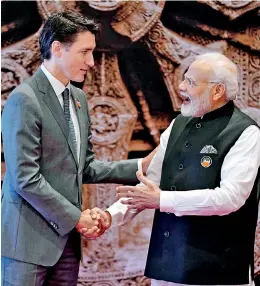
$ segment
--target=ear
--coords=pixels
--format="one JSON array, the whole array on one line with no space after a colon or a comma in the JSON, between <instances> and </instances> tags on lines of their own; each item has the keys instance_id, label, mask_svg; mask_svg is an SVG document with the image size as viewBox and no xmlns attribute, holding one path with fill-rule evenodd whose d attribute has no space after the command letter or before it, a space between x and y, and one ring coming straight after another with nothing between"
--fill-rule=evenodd
<instances>
[{"instance_id":1,"label":"ear","mask_svg":"<svg viewBox=\"0 0 260 286\"><path fill-rule=\"evenodd\" d=\"M53 41L52 45L51 46L51 50L52 54L56 56L57 58L61 57L62 51L62 46L61 42L57 41Z\"/></svg>"},{"instance_id":2,"label":"ear","mask_svg":"<svg viewBox=\"0 0 260 286\"><path fill-rule=\"evenodd\" d=\"M223 83L219 83L214 87L213 88L213 100L216 101L219 99L225 94L226 90L225 85Z\"/></svg>"}]
</instances>

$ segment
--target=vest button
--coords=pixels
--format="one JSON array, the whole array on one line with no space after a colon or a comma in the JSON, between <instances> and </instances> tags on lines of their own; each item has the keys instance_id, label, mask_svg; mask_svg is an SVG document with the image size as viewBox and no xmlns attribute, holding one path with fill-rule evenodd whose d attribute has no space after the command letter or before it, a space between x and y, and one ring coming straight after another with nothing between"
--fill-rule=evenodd
<instances>
[{"instance_id":1,"label":"vest button","mask_svg":"<svg viewBox=\"0 0 260 286\"><path fill-rule=\"evenodd\" d=\"M180 164L178 168L181 170L184 168L183 164Z\"/></svg>"},{"instance_id":2,"label":"vest button","mask_svg":"<svg viewBox=\"0 0 260 286\"><path fill-rule=\"evenodd\" d=\"M201 123L197 123L196 126L197 129L201 128Z\"/></svg>"},{"instance_id":3,"label":"vest button","mask_svg":"<svg viewBox=\"0 0 260 286\"><path fill-rule=\"evenodd\" d=\"M191 145L189 142L186 142L185 145L186 149L187 148Z\"/></svg>"},{"instance_id":4,"label":"vest button","mask_svg":"<svg viewBox=\"0 0 260 286\"><path fill-rule=\"evenodd\" d=\"M164 234L165 237L169 237L169 232L167 231L165 231Z\"/></svg>"},{"instance_id":5,"label":"vest button","mask_svg":"<svg viewBox=\"0 0 260 286\"><path fill-rule=\"evenodd\" d=\"M171 191L176 191L176 186L171 186L170 190L171 188Z\"/></svg>"}]
</instances>

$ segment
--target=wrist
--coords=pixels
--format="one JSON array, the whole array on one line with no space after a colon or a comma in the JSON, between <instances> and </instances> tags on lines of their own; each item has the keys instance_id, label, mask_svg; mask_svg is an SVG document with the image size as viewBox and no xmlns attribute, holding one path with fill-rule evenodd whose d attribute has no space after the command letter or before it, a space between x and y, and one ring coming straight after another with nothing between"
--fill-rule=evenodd
<instances>
[{"instance_id":1,"label":"wrist","mask_svg":"<svg viewBox=\"0 0 260 286\"><path fill-rule=\"evenodd\" d=\"M107 216L107 229L111 226L112 222L112 217L109 211L106 210L105 212Z\"/></svg>"}]
</instances>

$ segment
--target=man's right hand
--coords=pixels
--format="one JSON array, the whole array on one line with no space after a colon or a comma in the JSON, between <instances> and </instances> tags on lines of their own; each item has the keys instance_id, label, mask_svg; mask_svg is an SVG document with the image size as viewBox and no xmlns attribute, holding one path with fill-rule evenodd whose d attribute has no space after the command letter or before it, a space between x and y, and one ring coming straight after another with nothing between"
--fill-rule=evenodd
<instances>
[{"instance_id":1,"label":"man's right hand","mask_svg":"<svg viewBox=\"0 0 260 286\"><path fill-rule=\"evenodd\" d=\"M89 228L85 228L81 229L81 234L87 238L88 239L95 239L102 235L107 229L111 226L112 220L110 213L107 211L103 211L100 209L96 207L91 210L91 215L94 216L99 217L99 222L98 229L95 227L91 229Z\"/></svg>"},{"instance_id":2,"label":"man's right hand","mask_svg":"<svg viewBox=\"0 0 260 286\"><path fill-rule=\"evenodd\" d=\"M98 227L100 223L100 215L97 213L92 213L90 209L86 209L86 210L82 212L79 220L76 226L74 227L76 228L78 232L82 233L82 229L92 229L96 230L100 229Z\"/></svg>"}]
</instances>

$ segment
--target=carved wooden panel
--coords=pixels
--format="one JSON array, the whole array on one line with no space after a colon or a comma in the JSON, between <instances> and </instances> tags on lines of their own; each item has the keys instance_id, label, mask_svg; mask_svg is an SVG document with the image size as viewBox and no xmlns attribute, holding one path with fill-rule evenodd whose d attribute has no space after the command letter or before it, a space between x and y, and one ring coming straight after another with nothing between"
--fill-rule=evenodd
<instances>
[{"instance_id":1,"label":"carved wooden panel","mask_svg":"<svg viewBox=\"0 0 260 286\"><path fill-rule=\"evenodd\" d=\"M172 114L176 115L180 108L178 85L181 81L186 70L196 55L210 51L221 51L237 64L240 70L240 81L239 92L235 104L260 124L260 79L259 75L260 65L260 29L255 20L259 15L259 1L185 1L181 2L167 1L113 1L109 0L99 1L48 1L37 0L37 11L32 10L31 13L38 13L42 21L36 28L37 31L24 37L8 38L8 31L15 30L15 22L4 23L1 33L7 36L2 43L2 66L1 70L2 98L2 106L13 88L20 84L36 70L40 63L38 39L41 28L44 21L52 12L67 9L74 9L84 14L97 17L104 23L106 35L101 37L96 55L96 63L93 69L89 70L82 87L87 96L92 123L93 143L97 158L104 160L123 160L136 151L148 151L158 144L160 132L166 129L170 122ZM146 210L126 226L111 229L96 241L82 241L84 256L80 271L78 284L86 286L139 285L150 285L150 280L142 276L145 263L153 213ZM133 82L137 72L133 67L125 71L120 64L122 60L121 52L128 49L143 50L151 55L158 68L155 72L158 78L162 78L157 92L148 91L146 84L137 85ZM115 201L115 185L84 185L83 196L84 208L96 206L105 208ZM163 89L166 90L172 112L163 109L155 112L150 96L154 99L162 97ZM260 229L258 224L256 235L255 252L255 273L260 275ZM149 60L132 57L131 60L142 61L141 64L151 67ZM205 9L210 16L205 18L194 10ZM216 16L222 17L227 26L219 25ZM247 19L245 24L241 19L241 15ZM3 0L2 7L7 7ZM189 15L189 7L193 12Z\"/></svg>"}]
</instances>

